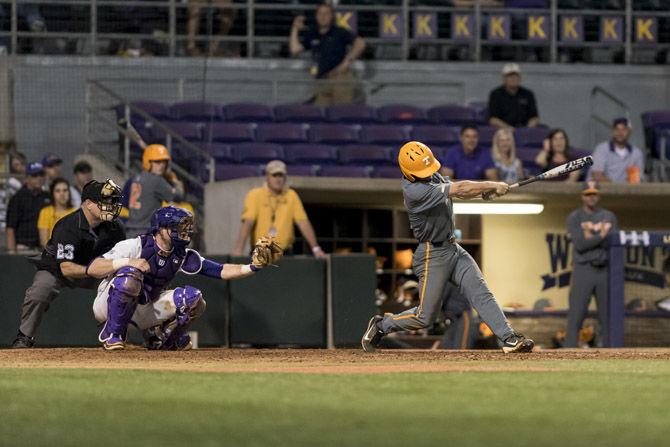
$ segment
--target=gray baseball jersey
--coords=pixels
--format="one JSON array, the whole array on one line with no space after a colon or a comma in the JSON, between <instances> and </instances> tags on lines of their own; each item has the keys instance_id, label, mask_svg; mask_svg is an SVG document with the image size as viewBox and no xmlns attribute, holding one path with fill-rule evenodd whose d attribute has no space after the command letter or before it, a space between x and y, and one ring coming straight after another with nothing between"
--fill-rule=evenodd
<instances>
[{"instance_id":1,"label":"gray baseball jersey","mask_svg":"<svg viewBox=\"0 0 670 447\"><path fill-rule=\"evenodd\" d=\"M401 180L405 204L409 215L410 226L415 236L419 242L436 241L447 241L453 233L454 223L452 202L449 198L450 181L437 172L432 176L428 182L411 182L406 179Z\"/></svg>"},{"instance_id":2,"label":"gray baseball jersey","mask_svg":"<svg viewBox=\"0 0 670 447\"><path fill-rule=\"evenodd\" d=\"M130 190L129 209L129 218L127 224L127 236L133 237L146 232L150 225L150 220L153 213L156 209L160 208L163 201L177 201L182 199L177 193L174 188L164 177L144 171L133 178Z\"/></svg>"}]
</instances>

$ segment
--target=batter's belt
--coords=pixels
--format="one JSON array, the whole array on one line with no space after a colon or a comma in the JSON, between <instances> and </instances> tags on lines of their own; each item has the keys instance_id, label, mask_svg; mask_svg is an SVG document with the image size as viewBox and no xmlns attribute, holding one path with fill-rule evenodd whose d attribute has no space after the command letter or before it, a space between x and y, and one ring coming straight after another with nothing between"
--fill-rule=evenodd
<instances>
[{"instance_id":1,"label":"batter's belt","mask_svg":"<svg viewBox=\"0 0 670 447\"><path fill-rule=\"evenodd\" d=\"M425 241L421 242L424 243L428 242L429 243L433 246L438 248L443 246L447 244L453 244L457 241L454 235L451 235L447 240L441 241Z\"/></svg>"}]
</instances>

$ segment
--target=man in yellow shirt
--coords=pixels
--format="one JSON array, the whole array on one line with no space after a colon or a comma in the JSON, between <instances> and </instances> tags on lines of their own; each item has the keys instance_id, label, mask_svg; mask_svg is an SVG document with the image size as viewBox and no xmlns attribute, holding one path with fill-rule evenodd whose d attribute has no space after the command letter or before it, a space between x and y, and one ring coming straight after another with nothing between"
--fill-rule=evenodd
<instances>
[{"instance_id":1,"label":"man in yellow shirt","mask_svg":"<svg viewBox=\"0 0 670 447\"><path fill-rule=\"evenodd\" d=\"M234 255L243 255L245 246L248 241L256 241L259 237L268 235L276 238L279 245L285 250L290 250L294 240L294 224L298 226L303 236L310 246L315 257L324 259L326 255L318 244L314 230L306 214L301 201L297 193L286 185L287 181L286 165L281 160L273 160L267 164L265 169L266 175L266 184L262 187L252 189L246 194L242 216L242 224L234 250ZM249 239L251 233L253 237Z\"/></svg>"}]
</instances>

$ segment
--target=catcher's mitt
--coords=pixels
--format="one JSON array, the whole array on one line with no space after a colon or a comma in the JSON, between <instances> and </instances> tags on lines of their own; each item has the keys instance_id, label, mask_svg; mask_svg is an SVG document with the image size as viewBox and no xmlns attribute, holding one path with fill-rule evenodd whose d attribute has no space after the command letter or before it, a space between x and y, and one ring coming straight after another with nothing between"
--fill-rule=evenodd
<instances>
[{"instance_id":1,"label":"catcher's mitt","mask_svg":"<svg viewBox=\"0 0 670 447\"><path fill-rule=\"evenodd\" d=\"M282 256L283 251L277 242L272 237L262 236L256 242L252 254L252 264L256 267L261 268L274 263Z\"/></svg>"}]
</instances>

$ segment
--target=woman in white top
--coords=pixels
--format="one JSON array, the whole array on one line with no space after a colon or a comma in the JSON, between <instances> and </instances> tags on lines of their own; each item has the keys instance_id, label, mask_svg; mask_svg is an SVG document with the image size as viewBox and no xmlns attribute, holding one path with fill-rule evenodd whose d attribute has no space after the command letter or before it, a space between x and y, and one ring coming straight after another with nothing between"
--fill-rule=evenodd
<instances>
[{"instance_id":1,"label":"woman in white top","mask_svg":"<svg viewBox=\"0 0 670 447\"><path fill-rule=\"evenodd\" d=\"M511 184L521 180L523 176L522 165L521 161L516 157L514 137L512 131L508 128L498 129L494 135L492 143L492 156L500 179L506 183Z\"/></svg>"}]
</instances>

